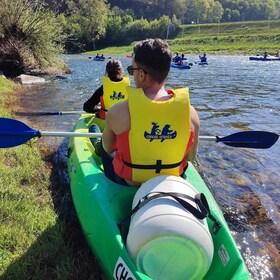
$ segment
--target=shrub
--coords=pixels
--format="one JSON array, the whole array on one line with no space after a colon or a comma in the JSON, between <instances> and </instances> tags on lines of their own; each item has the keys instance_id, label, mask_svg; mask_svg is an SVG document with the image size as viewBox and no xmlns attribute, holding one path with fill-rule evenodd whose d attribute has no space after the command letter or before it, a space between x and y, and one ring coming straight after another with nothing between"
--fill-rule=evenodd
<instances>
[{"instance_id":1,"label":"shrub","mask_svg":"<svg viewBox=\"0 0 280 280\"><path fill-rule=\"evenodd\" d=\"M64 38L62 31L63 23L62 25L63 16L58 18L51 12L44 9L42 3L38 1L20 0L1 0L0 5L0 69L3 68L5 75L14 76L22 73L26 73L33 69L43 69L53 65L57 58L57 54L63 50L61 43L63 42Z\"/></svg>"}]
</instances>

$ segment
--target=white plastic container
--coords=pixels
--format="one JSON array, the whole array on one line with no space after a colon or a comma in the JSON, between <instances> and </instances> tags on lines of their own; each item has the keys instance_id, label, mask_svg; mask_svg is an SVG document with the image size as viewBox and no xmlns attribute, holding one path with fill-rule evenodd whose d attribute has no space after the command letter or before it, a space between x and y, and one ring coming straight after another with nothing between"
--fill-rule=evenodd
<instances>
[{"instance_id":1,"label":"white plastic container","mask_svg":"<svg viewBox=\"0 0 280 280\"><path fill-rule=\"evenodd\" d=\"M154 280L161 280L202 279L208 271L212 261L214 248L212 238L207 225L206 219L200 220L196 218L171 197L161 197L150 201L136 212L132 217L127 238L127 250L141 272L146 274ZM194 197L197 192L192 185L180 177L170 176L158 176L148 181L141 186L135 195L133 202L133 209L140 199L149 193L158 191L165 192L179 192ZM188 202L196 207L196 204L189 200Z\"/></svg>"}]
</instances>

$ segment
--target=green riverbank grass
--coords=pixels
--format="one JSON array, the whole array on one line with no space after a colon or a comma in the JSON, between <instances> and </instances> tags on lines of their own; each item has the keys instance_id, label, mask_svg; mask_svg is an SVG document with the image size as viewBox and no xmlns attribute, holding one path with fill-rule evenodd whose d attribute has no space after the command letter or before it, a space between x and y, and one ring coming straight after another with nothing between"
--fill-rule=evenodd
<instances>
[{"instance_id":1,"label":"green riverbank grass","mask_svg":"<svg viewBox=\"0 0 280 280\"><path fill-rule=\"evenodd\" d=\"M179 33L176 38L167 40L170 46L172 52L182 52L190 54L194 54L197 53L197 49L202 52L206 52L212 54L239 54L250 55L263 54L265 50L270 54L275 54L280 48L280 20L274 20L272 21L264 21L242 22L207 24L194 24L182 25ZM131 54L134 43L129 46L125 46L112 48L107 48L98 50L99 53L107 54ZM88 54L96 54L97 50L85 53Z\"/></svg>"},{"instance_id":2,"label":"green riverbank grass","mask_svg":"<svg viewBox=\"0 0 280 280\"><path fill-rule=\"evenodd\" d=\"M36 139L19 146L0 150L0 270L0 279L7 279L90 279L101 279L99 269L93 256L84 238L73 207L67 179L61 176L66 170L66 164L58 160L59 156L57 151L50 148L43 144L43 139ZM0 76L0 117L12 117L11 108L14 110L20 96L20 92L15 91L16 87L14 83Z\"/></svg>"},{"instance_id":3,"label":"green riverbank grass","mask_svg":"<svg viewBox=\"0 0 280 280\"><path fill-rule=\"evenodd\" d=\"M11 94L16 86L13 82L5 78L0 76L0 116L4 117L8 117L8 111L5 109L6 103L9 99L11 103L12 102L14 101L12 94Z\"/></svg>"},{"instance_id":4,"label":"green riverbank grass","mask_svg":"<svg viewBox=\"0 0 280 280\"><path fill-rule=\"evenodd\" d=\"M196 51L196 48L203 51L216 54L245 54L252 55L261 54L265 51L274 54L279 50L280 42L280 21L260 21L256 22L245 22L231 23L209 24L195 24L182 26L180 34L174 39L168 41L172 49L180 52L187 51L189 45L191 50Z\"/></svg>"}]
</instances>

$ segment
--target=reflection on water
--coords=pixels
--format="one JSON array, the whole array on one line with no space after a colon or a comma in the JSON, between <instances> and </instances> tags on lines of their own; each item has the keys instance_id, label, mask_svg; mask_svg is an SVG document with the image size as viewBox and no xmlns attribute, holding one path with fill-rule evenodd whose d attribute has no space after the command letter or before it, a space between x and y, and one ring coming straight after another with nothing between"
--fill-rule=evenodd
<instances>
[{"instance_id":1,"label":"reflection on water","mask_svg":"<svg viewBox=\"0 0 280 280\"><path fill-rule=\"evenodd\" d=\"M280 274L280 176L279 171L280 157L279 140L272 148L265 150L241 149L226 146L222 143L200 142L198 169L210 186L225 216L234 237L245 259L253 279L276 279ZM189 86L191 102L198 111L201 119L201 135L216 135L225 136L238 131L249 130L261 130L270 131L280 134L280 85L279 80L280 62L271 62L249 61L248 57L242 56L209 56L209 66L194 65L190 70L171 69L167 82L167 88ZM73 74L65 75L67 79L49 79L47 84L27 87L23 97L25 107L32 111L53 110L65 111L80 110L85 100L91 96L92 92L101 85L101 77L104 73L106 62L95 62L82 55L63 56L63 58L72 70ZM78 116L30 117L24 120L35 129L45 130L68 131L72 129ZM131 63L131 59L120 56L116 58L121 60L125 69ZM62 142L58 139L48 139L51 145ZM195 61L197 57L189 56L189 62Z\"/></svg>"}]
</instances>

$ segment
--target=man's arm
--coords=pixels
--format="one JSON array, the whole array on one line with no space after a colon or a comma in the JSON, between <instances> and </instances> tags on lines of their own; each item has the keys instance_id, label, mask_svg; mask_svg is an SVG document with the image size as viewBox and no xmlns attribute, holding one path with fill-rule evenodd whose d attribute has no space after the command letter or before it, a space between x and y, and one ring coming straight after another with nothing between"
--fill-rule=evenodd
<instances>
[{"instance_id":1,"label":"man's arm","mask_svg":"<svg viewBox=\"0 0 280 280\"><path fill-rule=\"evenodd\" d=\"M194 139L194 143L189 151L187 155L187 160L189 161L193 161L195 158L197 154L198 149L199 137L200 122L199 117L197 111L193 108L195 107L191 106L191 127L194 132L195 132Z\"/></svg>"},{"instance_id":2,"label":"man's arm","mask_svg":"<svg viewBox=\"0 0 280 280\"><path fill-rule=\"evenodd\" d=\"M108 154L109 152L109 154L115 151L116 151L116 135L113 130L112 128L112 124L114 119L114 111L112 107L107 113L105 123L105 127L102 136L102 143L103 147Z\"/></svg>"},{"instance_id":3,"label":"man's arm","mask_svg":"<svg viewBox=\"0 0 280 280\"><path fill-rule=\"evenodd\" d=\"M118 103L112 106L108 111L106 117L105 123L105 127L102 138L103 146L103 147L107 153L111 153L117 150L116 143L116 136L121 134L126 131L129 131L130 127L130 116L128 106L128 102L126 99L126 101Z\"/></svg>"}]
</instances>

